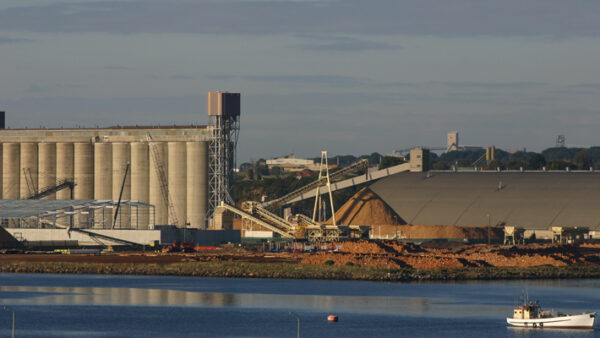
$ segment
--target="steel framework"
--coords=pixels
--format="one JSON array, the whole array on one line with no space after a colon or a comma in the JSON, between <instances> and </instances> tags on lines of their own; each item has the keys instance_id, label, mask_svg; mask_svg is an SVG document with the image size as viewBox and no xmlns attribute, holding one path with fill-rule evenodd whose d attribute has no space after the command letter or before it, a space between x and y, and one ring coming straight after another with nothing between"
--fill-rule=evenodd
<instances>
[{"instance_id":1,"label":"steel framework","mask_svg":"<svg viewBox=\"0 0 600 338\"><path fill-rule=\"evenodd\" d=\"M210 116L209 112L212 135L209 145L209 200L207 214L207 219L211 220L216 209L223 202L234 205L234 202L231 196L231 191L233 183L233 170L236 164L235 154L240 128L240 114L222 114Z\"/></svg>"}]
</instances>

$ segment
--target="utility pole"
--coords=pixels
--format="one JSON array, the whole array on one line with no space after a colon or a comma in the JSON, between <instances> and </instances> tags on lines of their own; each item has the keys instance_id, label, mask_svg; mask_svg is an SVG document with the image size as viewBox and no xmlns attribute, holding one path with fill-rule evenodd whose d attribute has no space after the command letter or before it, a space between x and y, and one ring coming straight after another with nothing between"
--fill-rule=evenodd
<instances>
[{"instance_id":1,"label":"utility pole","mask_svg":"<svg viewBox=\"0 0 600 338\"><path fill-rule=\"evenodd\" d=\"M12 312L12 332L11 337L14 338L15 338L15 311L11 307L5 306L4 305L4 309Z\"/></svg>"},{"instance_id":2,"label":"utility pole","mask_svg":"<svg viewBox=\"0 0 600 338\"><path fill-rule=\"evenodd\" d=\"M297 338L300 338L300 318L296 313L292 312L288 313L292 316L296 317L297 321ZM14 336L12 337L14 338Z\"/></svg>"}]
</instances>

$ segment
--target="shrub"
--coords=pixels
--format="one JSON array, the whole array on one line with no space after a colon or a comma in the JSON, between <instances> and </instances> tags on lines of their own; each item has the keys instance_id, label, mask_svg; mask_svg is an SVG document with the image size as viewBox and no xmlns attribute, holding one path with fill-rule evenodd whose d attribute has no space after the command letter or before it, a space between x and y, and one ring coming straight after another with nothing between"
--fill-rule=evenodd
<instances>
[{"instance_id":1,"label":"shrub","mask_svg":"<svg viewBox=\"0 0 600 338\"><path fill-rule=\"evenodd\" d=\"M328 260L323 263L326 265L334 265L334 262L332 260Z\"/></svg>"}]
</instances>

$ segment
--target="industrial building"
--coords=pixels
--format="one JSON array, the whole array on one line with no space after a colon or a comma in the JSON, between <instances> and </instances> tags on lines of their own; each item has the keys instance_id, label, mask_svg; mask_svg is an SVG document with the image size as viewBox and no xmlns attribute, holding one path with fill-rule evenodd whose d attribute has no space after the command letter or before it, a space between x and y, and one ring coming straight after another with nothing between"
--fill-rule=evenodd
<instances>
[{"instance_id":1,"label":"industrial building","mask_svg":"<svg viewBox=\"0 0 600 338\"><path fill-rule=\"evenodd\" d=\"M173 218L161 193L161 181L154 167L150 144L155 144L167 177L169 190L176 217L193 228L204 228L206 223L208 192L208 143L212 134L208 126L189 127L117 127L97 129L17 129L0 131L2 172L2 199L26 199L65 180L73 180L75 184L72 192L65 188L42 199L107 200L130 200L155 205L155 223L161 225L173 224ZM131 224L138 224L141 229L153 228L154 224L150 224L150 215L146 212L131 216L134 220L116 224L116 228L127 227ZM114 228L109 217L104 223L95 222L94 228ZM126 168L129 162L131 168L123 184ZM152 138L153 142L148 142L148 133Z\"/></svg>"},{"instance_id":2,"label":"industrial building","mask_svg":"<svg viewBox=\"0 0 600 338\"><path fill-rule=\"evenodd\" d=\"M431 171L422 173L408 172L400 173L381 179L369 187L402 218L402 223L432 225L485 226L514 226L532 230L547 230L553 227L584 227L594 231L600 230L600 210L598 206L598 191L600 191L600 173L587 171L482 171L470 172Z\"/></svg>"},{"instance_id":3,"label":"industrial building","mask_svg":"<svg viewBox=\"0 0 600 338\"><path fill-rule=\"evenodd\" d=\"M211 215L217 205L228 198L231 187L232 170L235 165L235 147L239 130L240 98L239 93L209 92L207 96L207 113L211 120L209 125L165 126L122 126L96 128L0 129L0 198L4 200L26 199L100 201L127 201L119 209L119 218L108 217L105 209L78 215L69 221L71 226L94 229L130 229L145 230L167 225L189 229L207 229ZM16 223L3 218L3 226L8 227L19 227ZM117 208L109 206L111 215L116 212ZM145 207L132 209L132 205ZM4 118L0 124L4 126Z\"/></svg>"}]
</instances>

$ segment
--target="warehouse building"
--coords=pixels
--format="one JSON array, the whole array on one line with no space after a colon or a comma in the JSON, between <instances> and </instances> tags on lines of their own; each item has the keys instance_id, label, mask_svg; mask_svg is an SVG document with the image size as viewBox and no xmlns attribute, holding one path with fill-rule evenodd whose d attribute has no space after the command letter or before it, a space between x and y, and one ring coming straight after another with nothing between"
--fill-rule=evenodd
<instances>
[{"instance_id":1,"label":"warehouse building","mask_svg":"<svg viewBox=\"0 0 600 338\"><path fill-rule=\"evenodd\" d=\"M585 227L596 231L600 230L600 213L598 193L600 189L600 172L516 171L489 171L467 172L431 171L422 173L406 172L397 174L380 180L369 187L402 218L402 223L409 224L475 226L514 226L535 230L547 230L552 227Z\"/></svg>"}]
</instances>

